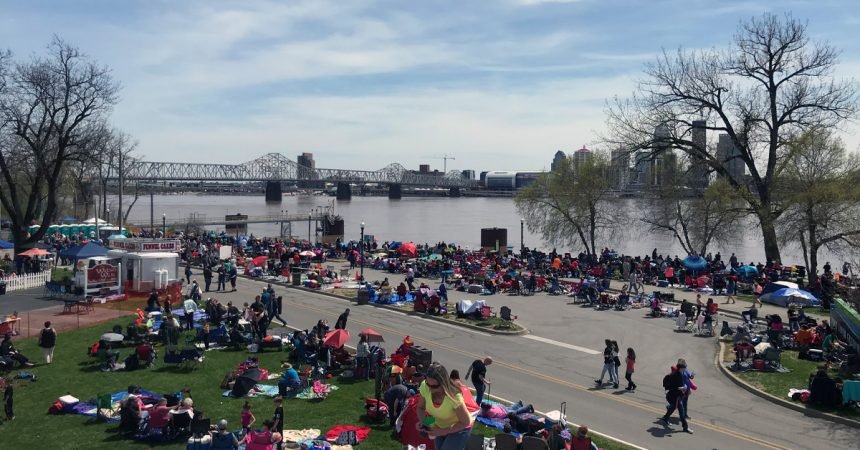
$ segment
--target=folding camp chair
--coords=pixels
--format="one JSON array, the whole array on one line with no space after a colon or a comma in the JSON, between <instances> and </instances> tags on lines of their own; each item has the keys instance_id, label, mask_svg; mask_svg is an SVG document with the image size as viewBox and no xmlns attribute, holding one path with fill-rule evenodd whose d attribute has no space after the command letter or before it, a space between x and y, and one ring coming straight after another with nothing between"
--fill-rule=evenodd
<instances>
[{"instance_id":1,"label":"folding camp chair","mask_svg":"<svg viewBox=\"0 0 860 450\"><path fill-rule=\"evenodd\" d=\"M543 439L538 437L532 436L523 436L522 441L521 450L549 450L547 442Z\"/></svg>"},{"instance_id":2,"label":"folding camp chair","mask_svg":"<svg viewBox=\"0 0 860 450\"><path fill-rule=\"evenodd\" d=\"M518 446L517 439L511 434L503 433L495 434L495 438L496 450L517 450Z\"/></svg>"},{"instance_id":3,"label":"folding camp chair","mask_svg":"<svg viewBox=\"0 0 860 450\"><path fill-rule=\"evenodd\" d=\"M464 450L484 450L484 436L476 434L471 434L469 438L466 443Z\"/></svg>"},{"instance_id":4,"label":"folding camp chair","mask_svg":"<svg viewBox=\"0 0 860 450\"><path fill-rule=\"evenodd\" d=\"M97 413L96 415L97 419L107 420L113 417L114 411L112 404L112 395L108 393L109 394L98 394L96 398ZM107 410L110 412L106 415L103 415L102 410Z\"/></svg>"}]
</instances>

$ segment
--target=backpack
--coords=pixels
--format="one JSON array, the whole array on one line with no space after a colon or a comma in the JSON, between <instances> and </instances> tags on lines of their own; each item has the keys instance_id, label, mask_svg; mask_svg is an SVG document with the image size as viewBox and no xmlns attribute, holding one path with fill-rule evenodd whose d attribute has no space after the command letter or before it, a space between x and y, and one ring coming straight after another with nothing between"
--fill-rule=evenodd
<instances>
[{"instance_id":1,"label":"backpack","mask_svg":"<svg viewBox=\"0 0 860 450\"><path fill-rule=\"evenodd\" d=\"M366 407L368 417L372 420L379 421L385 420L388 417L389 411L388 405L384 402L380 400L378 401L372 398L367 398L365 404L365 409Z\"/></svg>"},{"instance_id":2,"label":"backpack","mask_svg":"<svg viewBox=\"0 0 860 450\"><path fill-rule=\"evenodd\" d=\"M125 370L130 371L136 370L140 368L139 360L136 354L131 354L124 360L125 366Z\"/></svg>"},{"instance_id":3,"label":"backpack","mask_svg":"<svg viewBox=\"0 0 860 450\"><path fill-rule=\"evenodd\" d=\"M663 379L662 383L663 385L664 390L668 390L672 389L672 385L671 376L673 374L667 374Z\"/></svg>"},{"instance_id":4,"label":"backpack","mask_svg":"<svg viewBox=\"0 0 860 450\"><path fill-rule=\"evenodd\" d=\"M63 413L64 411L64 406L62 402L58 400L52 403L48 410L48 414L55 415L59 415Z\"/></svg>"}]
</instances>

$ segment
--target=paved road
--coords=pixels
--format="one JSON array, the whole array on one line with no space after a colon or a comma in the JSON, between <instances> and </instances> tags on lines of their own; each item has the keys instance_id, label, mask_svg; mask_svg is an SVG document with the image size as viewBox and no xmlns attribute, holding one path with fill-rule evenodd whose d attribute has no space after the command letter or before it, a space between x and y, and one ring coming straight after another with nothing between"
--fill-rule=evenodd
<instances>
[{"instance_id":1,"label":"paved road","mask_svg":"<svg viewBox=\"0 0 860 450\"><path fill-rule=\"evenodd\" d=\"M570 420L645 448L712 449L789 449L856 448L857 432L849 427L814 418L771 404L740 389L724 378L714 366L715 340L672 333L673 321L644 318L644 310L601 312L568 304L566 298L540 295L525 298L502 296L481 297L496 305L509 304L519 316L519 322L532 331L528 336L497 336L370 306L360 306L322 295L278 287L278 293L285 296L285 317L294 327L309 328L319 319L326 318L331 322L348 306L353 310L347 327L354 336L363 328L372 327L389 339L389 353L407 333L420 345L431 349L435 360L464 373L471 361L484 355L492 355L496 361L489 369L493 395L513 400L522 399L545 411L556 409L561 401L567 401ZM700 387L690 400L693 435L682 434L676 421L668 432L656 419L665 411L661 378L678 357L686 357ZM603 363L600 354L603 338L615 338L623 348L633 345L639 356L635 378L639 387L636 393L611 389L595 389L593 381ZM213 294L222 300L251 301L265 284L242 279L237 293Z\"/></svg>"}]
</instances>

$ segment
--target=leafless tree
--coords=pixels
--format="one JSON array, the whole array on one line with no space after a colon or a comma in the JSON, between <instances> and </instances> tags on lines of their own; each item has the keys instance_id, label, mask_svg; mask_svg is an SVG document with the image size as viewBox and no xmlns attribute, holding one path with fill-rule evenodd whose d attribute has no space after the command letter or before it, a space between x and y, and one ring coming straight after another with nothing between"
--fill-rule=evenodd
<instances>
[{"instance_id":1,"label":"leafless tree","mask_svg":"<svg viewBox=\"0 0 860 450\"><path fill-rule=\"evenodd\" d=\"M531 184L520 191L515 198L516 207L525 219L530 230L539 232L546 241L569 246L583 245L587 254L598 254L597 243L598 239L610 239L623 223L622 212L611 204L611 188L608 177L610 169L608 158L602 153L596 151L588 161L580 162L567 158L559 162L553 171L542 174Z\"/></svg>"},{"instance_id":2,"label":"leafless tree","mask_svg":"<svg viewBox=\"0 0 860 450\"><path fill-rule=\"evenodd\" d=\"M777 196L778 180L786 162L786 143L810 128L834 128L857 113L857 88L853 80L843 81L834 79L833 72L837 64L838 51L828 43L810 41L806 24L789 16L782 17L766 14L741 23L730 48L722 50L664 52L655 62L647 65L637 90L630 99L614 99L607 107L609 130L603 139L615 148L620 146L631 151L643 150L660 151L668 145L704 162L711 171L721 175L741 193L749 211L760 223L765 253L769 260L781 260L776 230L777 219L785 212L782 200ZM726 134L734 148L729 158L720 157L692 140L693 122L697 120L705 120L707 130ZM749 175L728 169L730 161L740 159ZM656 136L655 128L663 126L668 134Z\"/></svg>"},{"instance_id":3,"label":"leafless tree","mask_svg":"<svg viewBox=\"0 0 860 450\"><path fill-rule=\"evenodd\" d=\"M41 238L54 218L58 204L58 192L68 163L85 159L87 145L110 112L117 99L118 85L113 79L108 68L97 64L74 47L56 37L47 48L48 55L13 64L8 54L0 60L0 156L0 201L8 212L12 223L12 233L18 250L31 247ZM42 227L35 233L28 235L28 228L31 223L38 223Z\"/></svg>"}]
</instances>

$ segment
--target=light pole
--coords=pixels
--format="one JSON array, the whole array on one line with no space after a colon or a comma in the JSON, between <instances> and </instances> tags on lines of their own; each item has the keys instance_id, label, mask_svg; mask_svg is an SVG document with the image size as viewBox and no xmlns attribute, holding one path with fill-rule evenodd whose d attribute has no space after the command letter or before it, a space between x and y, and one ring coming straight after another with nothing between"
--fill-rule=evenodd
<instances>
[{"instance_id":1,"label":"light pole","mask_svg":"<svg viewBox=\"0 0 860 450\"><path fill-rule=\"evenodd\" d=\"M162 238L166 238L166 215L164 212L162 215Z\"/></svg>"},{"instance_id":2,"label":"light pole","mask_svg":"<svg viewBox=\"0 0 860 450\"><path fill-rule=\"evenodd\" d=\"M364 280L363 276L364 260L364 235L365 223L361 221L360 228L361 232L361 236L359 246L359 255L361 259L360 262L360 278L363 283L363 279Z\"/></svg>"},{"instance_id":3,"label":"light pole","mask_svg":"<svg viewBox=\"0 0 860 450\"><path fill-rule=\"evenodd\" d=\"M110 223L110 212L111 212L109 208L106 208L106 221L109 225Z\"/></svg>"},{"instance_id":4,"label":"light pole","mask_svg":"<svg viewBox=\"0 0 860 450\"><path fill-rule=\"evenodd\" d=\"M312 212L309 212L308 215L308 240L310 244L312 244L311 237L311 228L312 216Z\"/></svg>"},{"instance_id":5,"label":"light pole","mask_svg":"<svg viewBox=\"0 0 860 450\"><path fill-rule=\"evenodd\" d=\"M521 218L521 257L525 256L524 235L524 218Z\"/></svg>"}]
</instances>

